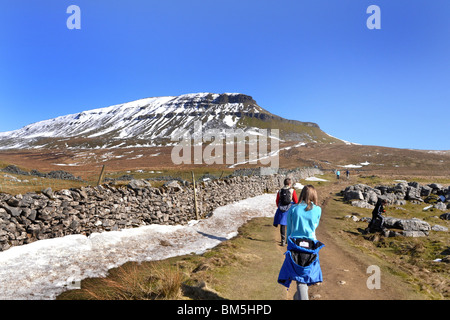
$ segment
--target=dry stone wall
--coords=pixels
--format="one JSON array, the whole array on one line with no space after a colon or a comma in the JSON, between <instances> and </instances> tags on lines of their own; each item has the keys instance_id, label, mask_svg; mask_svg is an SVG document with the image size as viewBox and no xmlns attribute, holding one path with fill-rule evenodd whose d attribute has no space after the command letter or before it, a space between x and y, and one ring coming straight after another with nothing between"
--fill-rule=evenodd
<instances>
[{"instance_id":1,"label":"dry stone wall","mask_svg":"<svg viewBox=\"0 0 450 320\"><path fill-rule=\"evenodd\" d=\"M60 237L72 234L81 234L90 235L91 233L118 230L152 224L184 224L191 220L196 218L194 203L194 194L192 185L180 185L176 182L157 188L153 187L146 180L133 180L127 186L117 187L108 184L95 187L85 187L74 189L67 189L54 192L49 188L39 193L30 193L19 195L0 194L0 252L13 246L22 245L39 240ZM204 182L197 185L198 209L202 218L206 218L211 215L214 209L224 205L268 192L276 192L283 184L284 179L288 176L296 181L322 173L317 169L301 169L284 174L265 176L240 176Z\"/></svg>"}]
</instances>

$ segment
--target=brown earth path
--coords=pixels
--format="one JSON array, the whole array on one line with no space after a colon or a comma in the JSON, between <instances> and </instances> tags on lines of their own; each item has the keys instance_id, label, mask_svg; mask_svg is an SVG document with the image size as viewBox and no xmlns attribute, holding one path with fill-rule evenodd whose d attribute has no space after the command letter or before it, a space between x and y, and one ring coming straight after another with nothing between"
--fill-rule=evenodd
<instances>
[{"instance_id":1,"label":"brown earth path","mask_svg":"<svg viewBox=\"0 0 450 320\"><path fill-rule=\"evenodd\" d=\"M309 287L309 295L310 299L321 300L405 300L417 298L408 286L392 275L382 271L380 274L381 282L380 289L374 289L370 290L367 286L367 280L373 273L367 273L367 268L371 265L377 264L375 260L352 248L339 244L335 239L339 236L328 232L327 227L332 222L333 218L327 215L327 205L333 194L343 189L348 184L344 182L337 182L318 191L320 194L327 195L322 203L322 215L320 224L316 231L317 239L324 243L325 247L321 249L319 254L321 266L323 274L323 283ZM288 292L287 299L292 299L296 291L295 282L292 282L291 286ZM285 253L286 247L278 246L279 252ZM273 234L278 242L280 238L278 231Z\"/></svg>"}]
</instances>

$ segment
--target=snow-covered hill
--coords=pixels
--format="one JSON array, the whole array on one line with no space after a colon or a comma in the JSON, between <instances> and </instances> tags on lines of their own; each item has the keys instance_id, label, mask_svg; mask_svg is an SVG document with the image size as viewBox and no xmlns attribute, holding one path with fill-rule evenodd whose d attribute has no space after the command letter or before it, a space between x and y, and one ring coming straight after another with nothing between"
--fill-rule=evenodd
<instances>
[{"instance_id":1,"label":"snow-covered hill","mask_svg":"<svg viewBox=\"0 0 450 320\"><path fill-rule=\"evenodd\" d=\"M272 114L259 106L250 96L238 93L215 94L211 93L197 93L178 96L155 97L143 99L107 107L80 112L34 123L17 130L0 133L0 149L47 148L57 147L78 148L100 148L167 145L171 142L170 138L172 134L186 130L193 131L195 121L202 121L204 129L218 129L241 128L245 130L255 128L273 128L280 129L280 135L282 139L308 142L312 141L329 142L336 142L341 141L327 135L315 123L287 120Z\"/></svg>"}]
</instances>

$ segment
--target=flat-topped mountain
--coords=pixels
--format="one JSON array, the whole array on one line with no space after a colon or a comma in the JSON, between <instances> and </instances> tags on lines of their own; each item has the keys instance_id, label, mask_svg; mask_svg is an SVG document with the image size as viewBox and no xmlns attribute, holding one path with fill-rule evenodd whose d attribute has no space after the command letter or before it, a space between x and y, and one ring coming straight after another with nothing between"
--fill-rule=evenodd
<instances>
[{"instance_id":1,"label":"flat-topped mountain","mask_svg":"<svg viewBox=\"0 0 450 320\"><path fill-rule=\"evenodd\" d=\"M195 121L201 121L204 130L209 129L223 130L233 128L241 128L245 131L257 129L279 129L280 138L287 141L335 143L343 143L343 141L330 136L321 130L317 124L285 119L271 113L259 106L251 96L238 93L225 93L221 94L207 93L197 93L178 96L152 97L107 107L84 111L34 123L17 130L0 133L0 149L57 148L102 148L125 147L165 146L171 144L171 135L186 130L193 131Z\"/></svg>"}]
</instances>

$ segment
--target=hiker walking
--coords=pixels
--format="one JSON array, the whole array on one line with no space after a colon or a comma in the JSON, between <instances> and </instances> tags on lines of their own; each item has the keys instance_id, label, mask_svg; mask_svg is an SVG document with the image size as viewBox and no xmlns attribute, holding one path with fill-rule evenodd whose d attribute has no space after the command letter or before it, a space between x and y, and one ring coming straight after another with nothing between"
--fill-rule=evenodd
<instances>
[{"instance_id":1,"label":"hiker walking","mask_svg":"<svg viewBox=\"0 0 450 320\"><path fill-rule=\"evenodd\" d=\"M336 172L337 179L339 180L340 176L340 172L338 169Z\"/></svg>"},{"instance_id":2,"label":"hiker walking","mask_svg":"<svg viewBox=\"0 0 450 320\"><path fill-rule=\"evenodd\" d=\"M348 169L346 171L346 175L347 181L349 178L350 173Z\"/></svg>"},{"instance_id":3,"label":"hiker walking","mask_svg":"<svg viewBox=\"0 0 450 320\"><path fill-rule=\"evenodd\" d=\"M297 204L298 201L295 189L292 186L292 181L289 177L284 180L284 186L278 191L276 201L277 206L277 210L274 217L273 225L277 228L280 224L280 229L281 241L280 245L283 246L286 244L286 225L287 213L290 208L292 204Z\"/></svg>"},{"instance_id":4,"label":"hiker walking","mask_svg":"<svg viewBox=\"0 0 450 320\"><path fill-rule=\"evenodd\" d=\"M386 199L379 198L372 212L372 218L366 230L369 232L383 231L384 225L384 217L381 215L387 211L383 207L388 203Z\"/></svg>"},{"instance_id":5,"label":"hiker walking","mask_svg":"<svg viewBox=\"0 0 450 320\"><path fill-rule=\"evenodd\" d=\"M287 217L287 224L288 250L285 254L285 260L281 268L278 279L279 283L289 288L291 281L294 280L297 282L297 291L294 297L297 300L309 300L308 293L308 286L322 281L322 274L318 257L318 252L325 245L316 239L315 231L319 224L321 213L321 207L317 206L318 200L317 190L312 185L308 185L303 188L299 198L299 204L291 207Z\"/></svg>"}]
</instances>

